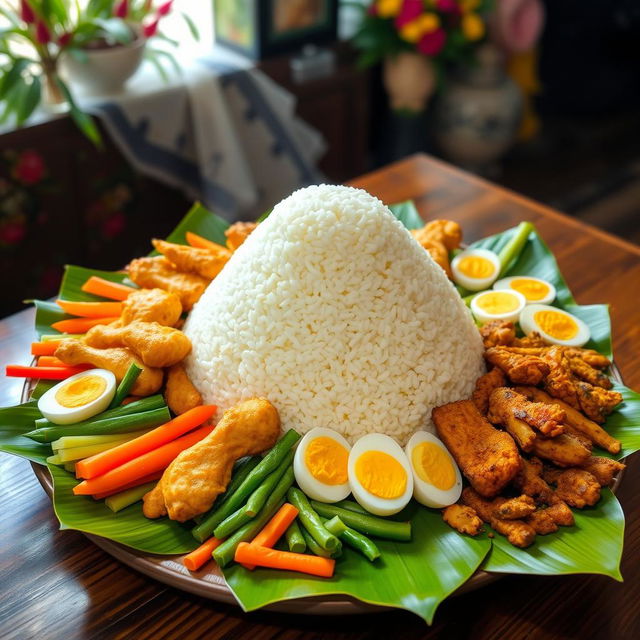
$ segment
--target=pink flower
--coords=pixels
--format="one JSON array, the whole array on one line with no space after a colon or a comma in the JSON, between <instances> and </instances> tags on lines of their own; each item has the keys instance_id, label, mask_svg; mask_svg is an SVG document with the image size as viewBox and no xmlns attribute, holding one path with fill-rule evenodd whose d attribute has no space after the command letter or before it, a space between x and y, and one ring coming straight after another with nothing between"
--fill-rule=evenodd
<instances>
[{"instance_id":1,"label":"pink flower","mask_svg":"<svg viewBox=\"0 0 640 640\"><path fill-rule=\"evenodd\" d=\"M66 47L70 42L73 36L73 34L69 32L64 33L59 36L58 40L58 45L62 48Z\"/></svg>"},{"instance_id":2,"label":"pink flower","mask_svg":"<svg viewBox=\"0 0 640 640\"><path fill-rule=\"evenodd\" d=\"M398 29L402 28L406 24L414 20L422 14L424 8L422 0L404 0L403 4L395 20L395 24Z\"/></svg>"},{"instance_id":3,"label":"pink flower","mask_svg":"<svg viewBox=\"0 0 640 640\"><path fill-rule=\"evenodd\" d=\"M20 7L20 16L23 21L28 24L31 24L35 22L36 18L34 11L26 0L21 0Z\"/></svg>"},{"instance_id":4,"label":"pink flower","mask_svg":"<svg viewBox=\"0 0 640 640\"><path fill-rule=\"evenodd\" d=\"M36 39L39 44L48 44L51 40L51 35L49 30L45 24L41 21L38 21L36 25Z\"/></svg>"},{"instance_id":5,"label":"pink flower","mask_svg":"<svg viewBox=\"0 0 640 640\"><path fill-rule=\"evenodd\" d=\"M173 5L173 0L168 0L168 1L159 6L157 12L159 17L160 16L165 16L171 11L172 3Z\"/></svg>"},{"instance_id":6,"label":"pink flower","mask_svg":"<svg viewBox=\"0 0 640 640\"><path fill-rule=\"evenodd\" d=\"M156 18L151 22L143 26L143 34L145 38L151 38L156 34L158 30L159 18Z\"/></svg>"},{"instance_id":7,"label":"pink flower","mask_svg":"<svg viewBox=\"0 0 640 640\"><path fill-rule=\"evenodd\" d=\"M129 10L128 4L128 0L121 0L116 6L114 10L114 15L119 18L126 18L128 14Z\"/></svg>"},{"instance_id":8,"label":"pink flower","mask_svg":"<svg viewBox=\"0 0 640 640\"><path fill-rule=\"evenodd\" d=\"M108 238L113 238L121 234L126 226L126 220L125 216L122 212L118 211L106 220L102 225L102 233Z\"/></svg>"},{"instance_id":9,"label":"pink flower","mask_svg":"<svg viewBox=\"0 0 640 640\"><path fill-rule=\"evenodd\" d=\"M45 171L45 166L42 157L36 151L30 150L25 150L20 155L17 162L13 168L13 173L19 181L26 185L32 185L37 183L43 178Z\"/></svg>"},{"instance_id":10,"label":"pink flower","mask_svg":"<svg viewBox=\"0 0 640 640\"><path fill-rule=\"evenodd\" d=\"M427 56L435 56L443 49L446 39L446 34L442 27L432 32L424 34L417 44L418 51Z\"/></svg>"},{"instance_id":11,"label":"pink flower","mask_svg":"<svg viewBox=\"0 0 640 640\"><path fill-rule=\"evenodd\" d=\"M0 243L7 245L17 245L23 240L26 234L26 228L24 223L16 222L8 222L0 227Z\"/></svg>"},{"instance_id":12,"label":"pink flower","mask_svg":"<svg viewBox=\"0 0 640 640\"><path fill-rule=\"evenodd\" d=\"M444 13L460 13L460 8L458 4L455 0L436 0L436 8Z\"/></svg>"}]
</instances>

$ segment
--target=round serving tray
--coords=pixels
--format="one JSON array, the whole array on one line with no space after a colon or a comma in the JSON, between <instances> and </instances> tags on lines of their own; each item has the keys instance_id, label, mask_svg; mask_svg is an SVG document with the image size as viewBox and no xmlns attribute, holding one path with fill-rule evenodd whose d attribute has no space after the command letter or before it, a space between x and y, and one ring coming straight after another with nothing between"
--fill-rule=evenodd
<instances>
[{"instance_id":1,"label":"round serving tray","mask_svg":"<svg viewBox=\"0 0 640 640\"><path fill-rule=\"evenodd\" d=\"M215 563L209 563L197 572L189 572L182 563L182 556L167 556L150 554L138 551L99 536L82 532L86 537L110 555L132 568L165 584L199 596L227 604L237 604L235 597L225 582L221 572ZM385 610L390 608L365 603L345 595L333 595L291 599L268 605L265 610L308 615L335 615L362 614ZM501 575L479 570L452 595L457 595L471 591L484 586L498 579ZM36 476L49 498L52 499L53 489L52 479L46 467L32 462L32 467ZM22 394L22 402L28 401L31 389L30 384L26 381ZM611 375L616 381L622 383L622 379L617 368L612 364ZM619 472L611 490L616 491L622 479L623 472Z\"/></svg>"}]
</instances>

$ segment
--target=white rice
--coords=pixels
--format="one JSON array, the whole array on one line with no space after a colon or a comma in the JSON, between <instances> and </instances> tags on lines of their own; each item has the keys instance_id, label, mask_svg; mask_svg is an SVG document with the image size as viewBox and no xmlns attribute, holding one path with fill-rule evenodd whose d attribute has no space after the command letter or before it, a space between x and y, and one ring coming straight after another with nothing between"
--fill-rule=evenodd
<instances>
[{"instance_id":1,"label":"white rice","mask_svg":"<svg viewBox=\"0 0 640 640\"><path fill-rule=\"evenodd\" d=\"M342 433L350 442L369 432L383 432L404 444L418 428L433 430L429 414L434 406L469 397L478 376L483 372L482 341L468 311L442 270L380 201L360 189L322 185L300 189L277 205L269 216L238 250L192 310L184 329L194 348L186 362L187 372L207 403L217 404L220 416L225 409L248 397L265 396L278 408L285 429L294 428L302 434L319 425Z\"/></svg>"}]
</instances>

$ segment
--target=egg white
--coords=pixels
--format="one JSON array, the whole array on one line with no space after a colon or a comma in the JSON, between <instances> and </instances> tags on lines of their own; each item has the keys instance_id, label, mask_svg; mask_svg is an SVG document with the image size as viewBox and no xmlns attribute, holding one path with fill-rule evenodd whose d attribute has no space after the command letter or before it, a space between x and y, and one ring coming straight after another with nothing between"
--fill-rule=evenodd
<instances>
[{"instance_id":1,"label":"egg white","mask_svg":"<svg viewBox=\"0 0 640 640\"><path fill-rule=\"evenodd\" d=\"M493 285L493 289L498 290L505 290L516 291L510 287L513 280L526 279L533 280L546 285L549 287L548 293L542 298L538 300L530 301L525 298L528 304L550 304L556 299L556 290L554 285L550 282L543 279L530 276L510 276L512 277L503 278L497 281Z\"/></svg>"},{"instance_id":2,"label":"egg white","mask_svg":"<svg viewBox=\"0 0 640 640\"><path fill-rule=\"evenodd\" d=\"M77 374L57 384L42 395L38 402L38 409L46 419L55 424L64 425L77 423L88 419L107 409L115 394L117 385L115 375L110 371L103 369L91 369ZM61 387L86 376L97 376L105 379L106 385L105 390L94 400L81 406L71 408L62 406L56 399L55 395Z\"/></svg>"},{"instance_id":3,"label":"egg white","mask_svg":"<svg viewBox=\"0 0 640 640\"><path fill-rule=\"evenodd\" d=\"M321 427L317 427L312 429L302 438L297 447L294 458L294 473L298 486L307 496L320 502L333 503L345 499L352 492L348 480L345 484L333 485L325 484L313 476L307 467L305 461L306 451L311 442L319 437L329 437L349 451L352 449L347 441L342 435L331 429Z\"/></svg>"},{"instance_id":4,"label":"egg white","mask_svg":"<svg viewBox=\"0 0 640 640\"><path fill-rule=\"evenodd\" d=\"M520 315L519 322L522 329L527 335L538 332L545 342L557 345L573 347L580 347L587 343L591 336L589 327L580 319L574 315L556 307L540 304L531 304L526 306ZM534 318L535 313L544 310L552 310L570 317L575 321L578 326L578 332L576 336L567 340L563 340L554 337L545 332L536 322Z\"/></svg>"},{"instance_id":5,"label":"egg white","mask_svg":"<svg viewBox=\"0 0 640 640\"><path fill-rule=\"evenodd\" d=\"M348 467L349 481L354 498L362 507L371 513L382 516L392 515L402 510L409 502L413 493L413 476L410 464L404 452L394 439L384 434L369 434L360 438L352 447L349 457ZM369 451L378 451L383 452L391 456L402 465L406 473L407 482L405 492L400 496L393 499L385 499L374 495L364 488L356 476L355 467L357 461L360 456Z\"/></svg>"},{"instance_id":6,"label":"egg white","mask_svg":"<svg viewBox=\"0 0 640 640\"><path fill-rule=\"evenodd\" d=\"M484 309L480 306L479 301L485 294L494 293L494 291L487 291L479 294L472 298L470 308L475 318L482 323L486 323L495 320L503 320L511 322L517 321L521 312L526 305L526 299L522 294L514 290L509 289L508 293L514 296L518 301L518 305L514 310L502 313L493 314Z\"/></svg>"},{"instance_id":7,"label":"egg white","mask_svg":"<svg viewBox=\"0 0 640 640\"><path fill-rule=\"evenodd\" d=\"M405 448L406 455L411 466L414 484L414 489L413 493L414 497L419 503L431 508L443 508L457 502L461 494L462 488L462 480L460 471L455 461L443 443L434 435L425 431L417 431L410 439ZM433 443L443 450L449 459L454 469L456 478L454 484L450 489L446 490L439 489L431 484L426 482L420 478L412 462L412 454L415 447L424 442L429 442Z\"/></svg>"},{"instance_id":8,"label":"egg white","mask_svg":"<svg viewBox=\"0 0 640 640\"><path fill-rule=\"evenodd\" d=\"M476 248L465 250L455 256L451 263L451 268L454 281L461 286L471 291L480 291L491 286L498 277L501 266L497 254L489 250ZM490 276L483 278L473 278L461 272L458 267L461 260L469 256L477 256L485 258L491 262L494 268Z\"/></svg>"}]
</instances>

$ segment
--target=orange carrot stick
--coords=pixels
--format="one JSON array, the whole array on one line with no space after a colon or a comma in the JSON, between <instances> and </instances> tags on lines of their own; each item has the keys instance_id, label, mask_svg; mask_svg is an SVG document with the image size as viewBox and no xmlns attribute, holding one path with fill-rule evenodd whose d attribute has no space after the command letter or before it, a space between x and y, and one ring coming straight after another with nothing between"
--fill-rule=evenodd
<instances>
[{"instance_id":1,"label":"orange carrot stick","mask_svg":"<svg viewBox=\"0 0 640 640\"><path fill-rule=\"evenodd\" d=\"M212 559L212 552L224 541L214 537L211 537L195 550L186 555L183 559L184 566L190 571L196 571L206 563Z\"/></svg>"},{"instance_id":2,"label":"orange carrot stick","mask_svg":"<svg viewBox=\"0 0 640 640\"><path fill-rule=\"evenodd\" d=\"M185 235L188 244L193 247L207 249L216 253L224 252L225 253L230 253L229 249L224 246L189 231L187 231Z\"/></svg>"},{"instance_id":3,"label":"orange carrot stick","mask_svg":"<svg viewBox=\"0 0 640 640\"><path fill-rule=\"evenodd\" d=\"M77 302L58 299L55 303L59 306L68 314L76 316L91 318L99 318L113 316L119 316L122 312L122 302Z\"/></svg>"},{"instance_id":4,"label":"orange carrot stick","mask_svg":"<svg viewBox=\"0 0 640 640\"><path fill-rule=\"evenodd\" d=\"M84 459L76 463L76 475L81 478L92 479L172 441L202 424L214 414L217 408L212 405L201 405L182 414L170 421L134 439Z\"/></svg>"},{"instance_id":5,"label":"orange carrot stick","mask_svg":"<svg viewBox=\"0 0 640 640\"><path fill-rule=\"evenodd\" d=\"M142 477L167 467L179 453L195 444L208 435L213 429L213 425L208 425L185 435L156 449L131 460L93 479L85 480L74 487L73 491L74 495L95 495L117 489Z\"/></svg>"},{"instance_id":6,"label":"orange carrot stick","mask_svg":"<svg viewBox=\"0 0 640 640\"><path fill-rule=\"evenodd\" d=\"M58 321L52 324L51 327L56 330L65 333L84 333L94 326L102 324L109 324L119 318L116 315L111 317L93 318L76 318Z\"/></svg>"},{"instance_id":7,"label":"orange carrot stick","mask_svg":"<svg viewBox=\"0 0 640 640\"><path fill-rule=\"evenodd\" d=\"M21 377L34 379L51 380L63 380L93 367L89 365L85 365L62 367L36 367L17 365L6 365L6 377Z\"/></svg>"},{"instance_id":8,"label":"orange carrot stick","mask_svg":"<svg viewBox=\"0 0 640 640\"><path fill-rule=\"evenodd\" d=\"M81 291L114 300L124 301L135 289L126 285L114 282L95 276L91 276L81 287Z\"/></svg>"},{"instance_id":9,"label":"orange carrot stick","mask_svg":"<svg viewBox=\"0 0 640 640\"><path fill-rule=\"evenodd\" d=\"M31 344L31 354L35 356L53 356L57 348L60 344L60 341L48 341L46 342L35 342Z\"/></svg>"},{"instance_id":10,"label":"orange carrot stick","mask_svg":"<svg viewBox=\"0 0 640 640\"><path fill-rule=\"evenodd\" d=\"M289 570L324 577L332 577L335 565L335 559L277 550L243 542L237 546L234 558L236 562L277 569Z\"/></svg>"},{"instance_id":11,"label":"orange carrot stick","mask_svg":"<svg viewBox=\"0 0 640 640\"><path fill-rule=\"evenodd\" d=\"M65 368L71 366L66 364L61 360L53 356L47 356L41 356L38 358L37 365L41 367L60 367Z\"/></svg>"},{"instance_id":12,"label":"orange carrot stick","mask_svg":"<svg viewBox=\"0 0 640 640\"><path fill-rule=\"evenodd\" d=\"M93 495L93 498L97 500L105 498L115 494L137 486L158 480L162 477L164 470L160 470L143 477L109 492L98 493Z\"/></svg>"}]
</instances>

